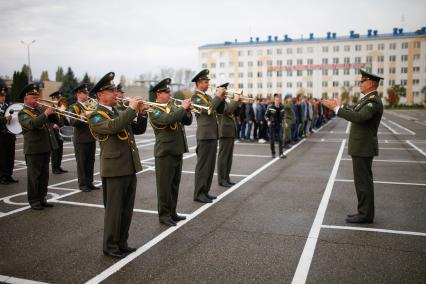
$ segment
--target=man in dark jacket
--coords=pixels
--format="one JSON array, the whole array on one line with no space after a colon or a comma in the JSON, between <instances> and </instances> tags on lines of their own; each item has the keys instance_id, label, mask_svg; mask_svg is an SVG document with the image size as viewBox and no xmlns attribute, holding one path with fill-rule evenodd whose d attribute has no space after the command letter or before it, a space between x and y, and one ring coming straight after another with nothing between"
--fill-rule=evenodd
<instances>
[{"instance_id":1,"label":"man in dark jacket","mask_svg":"<svg viewBox=\"0 0 426 284\"><path fill-rule=\"evenodd\" d=\"M274 94L274 103L268 106L265 116L269 128L270 138L270 143L272 158L275 158L275 141L278 140L279 146L279 157L282 159L286 158L283 152L283 138L282 140L283 132L283 128L282 124L284 117L284 107L281 102L281 96L278 94Z\"/></svg>"}]
</instances>

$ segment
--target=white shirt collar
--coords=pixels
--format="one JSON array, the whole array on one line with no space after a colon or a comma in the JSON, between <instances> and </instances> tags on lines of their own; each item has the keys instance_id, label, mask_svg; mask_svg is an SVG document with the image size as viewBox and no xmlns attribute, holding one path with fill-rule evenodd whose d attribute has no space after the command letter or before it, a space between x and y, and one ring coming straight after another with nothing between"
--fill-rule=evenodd
<instances>
[{"instance_id":1,"label":"white shirt collar","mask_svg":"<svg viewBox=\"0 0 426 284\"><path fill-rule=\"evenodd\" d=\"M107 106L102 104L98 104L101 106L105 108L106 108L112 112L113 112L113 108L111 106Z\"/></svg>"},{"instance_id":2,"label":"white shirt collar","mask_svg":"<svg viewBox=\"0 0 426 284\"><path fill-rule=\"evenodd\" d=\"M196 91L205 95L207 95L207 93L202 91L198 89L196 89Z\"/></svg>"},{"instance_id":3,"label":"white shirt collar","mask_svg":"<svg viewBox=\"0 0 426 284\"><path fill-rule=\"evenodd\" d=\"M377 90L372 90L374 91L371 91L365 94L361 93L360 95L360 99L361 99L370 94L376 91Z\"/></svg>"}]
</instances>

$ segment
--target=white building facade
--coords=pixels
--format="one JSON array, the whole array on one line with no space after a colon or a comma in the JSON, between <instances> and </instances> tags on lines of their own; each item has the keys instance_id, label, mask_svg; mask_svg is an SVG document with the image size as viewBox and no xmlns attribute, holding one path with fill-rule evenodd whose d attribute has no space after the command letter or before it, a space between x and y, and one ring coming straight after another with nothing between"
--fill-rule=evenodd
<instances>
[{"instance_id":1,"label":"white building facade","mask_svg":"<svg viewBox=\"0 0 426 284\"><path fill-rule=\"evenodd\" d=\"M351 31L348 36L338 36L334 33L327 33L326 37L316 39L312 33L307 39L291 39L287 35L282 39L270 36L264 42L257 38L251 38L249 42L225 42L221 44L209 44L199 47L199 62L202 69L206 68L210 70L212 88L225 82L230 82L230 88L237 89L243 89L245 94L262 97L270 96L275 93L285 94L289 93L293 95L303 90L305 94L315 97L337 97L343 88L352 88L351 95L359 95L358 81L360 80L359 67L385 78L378 90L380 94L386 96L386 90L393 85L403 85L408 93L406 99L401 101L409 104L416 103L422 103L424 99L422 92L426 86L426 26L414 32L405 32L401 29L395 28L391 34L380 34L370 29L366 35L360 35Z\"/></svg>"}]
</instances>

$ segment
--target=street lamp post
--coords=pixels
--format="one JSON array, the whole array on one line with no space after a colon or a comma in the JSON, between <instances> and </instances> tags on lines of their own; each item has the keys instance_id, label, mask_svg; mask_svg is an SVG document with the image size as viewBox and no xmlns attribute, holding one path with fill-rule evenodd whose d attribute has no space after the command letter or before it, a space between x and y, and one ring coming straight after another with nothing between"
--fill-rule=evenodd
<instances>
[{"instance_id":1,"label":"street lamp post","mask_svg":"<svg viewBox=\"0 0 426 284\"><path fill-rule=\"evenodd\" d=\"M25 45L27 48L28 65L28 69L27 73L28 71L27 77L28 75L28 80L31 81L30 74L31 76L30 72L31 68L30 67L30 45L36 42L34 41L36 40L33 40L29 43L27 43L23 41L20 42Z\"/></svg>"}]
</instances>

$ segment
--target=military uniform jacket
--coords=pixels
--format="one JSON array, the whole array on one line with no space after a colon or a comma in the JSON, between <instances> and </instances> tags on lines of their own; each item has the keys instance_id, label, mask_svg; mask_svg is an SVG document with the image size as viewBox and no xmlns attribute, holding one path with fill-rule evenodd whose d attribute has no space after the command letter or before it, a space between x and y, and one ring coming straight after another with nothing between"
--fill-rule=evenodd
<instances>
[{"instance_id":1,"label":"military uniform jacket","mask_svg":"<svg viewBox=\"0 0 426 284\"><path fill-rule=\"evenodd\" d=\"M22 132L24 139L24 155L47 153L58 148L57 142L53 132L53 130L48 122L47 116L38 109L34 109L29 107L25 105L23 109L18 113L18 118L22 128Z\"/></svg>"},{"instance_id":2,"label":"military uniform jacket","mask_svg":"<svg viewBox=\"0 0 426 284\"><path fill-rule=\"evenodd\" d=\"M8 132L7 128L6 127L7 120L6 120L5 116L7 116L10 114L5 114L6 110L9 106L7 103L5 103L1 106L0 107L0 134L7 134Z\"/></svg>"},{"instance_id":3,"label":"military uniform jacket","mask_svg":"<svg viewBox=\"0 0 426 284\"><path fill-rule=\"evenodd\" d=\"M290 104L284 104L284 117L283 126L285 121L286 124L287 122L287 126L290 127L295 121L295 115L293 110Z\"/></svg>"},{"instance_id":4,"label":"military uniform jacket","mask_svg":"<svg viewBox=\"0 0 426 284\"><path fill-rule=\"evenodd\" d=\"M89 120L89 125L94 133L100 137L99 141L101 150L100 155L100 173L101 177L114 177L130 175L142 170L139 154L134 138L134 134L141 134L145 132L146 128L147 119L139 114L137 122L133 121L136 116L136 113L133 109L129 108L119 113L116 109L116 113L102 106L98 106L97 110L90 115Z\"/></svg>"},{"instance_id":5,"label":"military uniform jacket","mask_svg":"<svg viewBox=\"0 0 426 284\"><path fill-rule=\"evenodd\" d=\"M95 142L95 139L91 133L88 124L79 120L75 119L69 118L69 124L74 127L73 138L73 142L76 143L90 143ZM79 102L76 102L76 103L70 106L69 111L80 115L83 114L84 116L84 110Z\"/></svg>"},{"instance_id":6,"label":"military uniform jacket","mask_svg":"<svg viewBox=\"0 0 426 284\"><path fill-rule=\"evenodd\" d=\"M383 106L380 98L377 92L372 92L364 97L352 108L347 108L345 107L339 108L337 115L351 122L351 127L349 137L348 154L352 156L367 157L378 156L378 141L377 134L383 111Z\"/></svg>"},{"instance_id":7,"label":"military uniform jacket","mask_svg":"<svg viewBox=\"0 0 426 284\"><path fill-rule=\"evenodd\" d=\"M170 113L166 113L164 109L158 108L152 113L149 113L149 118L155 134L156 140L154 150L154 157L160 157L170 155L176 156L188 152L188 148L185 131L183 125L190 125L192 122L192 116L191 112L189 117L187 111L183 108L175 106L170 106Z\"/></svg>"},{"instance_id":8,"label":"military uniform jacket","mask_svg":"<svg viewBox=\"0 0 426 284\"><path fill-rule=\"evenodd\" d=\"M192 97L192 101L197 104L211 107L212 112L209 116L206 111L202 111L201 114L196 114L197 123L196 138L198 140L205 140L218 139L218 131L217 114L222 114L224 110L224 101L219 97L215 96L213 99L209 96L202 93L198 91L195 91Z\"/></svg>"},{"instance_id":9,"label":"military uniform jacket","mask_svg":"<svg viewBox=\"0 0 426 284\"><path fill-rule=\"evenodd\" d=\"M225 100L225 105L223 114L219 114L217 115L218 119L219 131L219 138L235 138L236 136L236 127L234 117L234 113L235 111L238 107L238 103L233 100L231 100L228 104Z\"/></svg>"}]
</instances>

